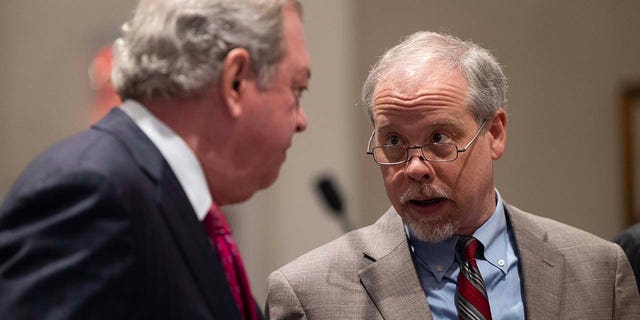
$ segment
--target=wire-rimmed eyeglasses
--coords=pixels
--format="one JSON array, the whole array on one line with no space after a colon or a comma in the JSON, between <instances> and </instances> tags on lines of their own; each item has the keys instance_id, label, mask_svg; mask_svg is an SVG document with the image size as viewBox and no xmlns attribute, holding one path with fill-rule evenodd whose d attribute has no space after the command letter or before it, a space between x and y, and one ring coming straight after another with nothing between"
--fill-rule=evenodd
<instances>
[{"instance_id":1,"label":"wire-rimmed eyeglasses","mask_svg":"<svg viewBox=\"0 0 640 320\"><path fill-rule=\"evenodd\" d=\"M381 165L394 165L407 163L410 159L409 149L421 149L421 159L431 162L449 162L458 159L458 154L467 151L475 141L482 131L488 119L485 119L482 123L477 131L469 142L461 149L455 144L451 143L430 143L423 145L408 146L398 145L383 145L370 148L375 132L374 128L369 140L366 153L372 155L375 162Z\"/></svg>"}]
</instances>

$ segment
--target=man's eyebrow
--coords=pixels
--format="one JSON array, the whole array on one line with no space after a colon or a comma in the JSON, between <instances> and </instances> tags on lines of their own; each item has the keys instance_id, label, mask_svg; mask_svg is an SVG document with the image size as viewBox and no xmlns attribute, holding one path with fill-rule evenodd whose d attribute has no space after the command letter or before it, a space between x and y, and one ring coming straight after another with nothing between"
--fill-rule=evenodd
<instances>
[{"instance_id":1,"label":"man's eyebrow","mask_svg":"<svg viewBox=\"0 0 640 320\"><path fill-rule=\"evenodd\" d=\"M311 71L309 67L303 67L294 72L293 79L297 82L303 82L308 83L311 77Z\"/></svg>"},{"instance_id":2,"label":"man's eyebrow","mask_svg":"<svg viewBox=\"0 0 640 320\"><path fill-rule=\"evenodd\" d=\"M376 125L374 129L377 131L383 131L392 130L393 126L394 127L391 121L384 121L384 122L378 125Z\"/></svg>"},{"instance_id":3,"label":"man's eyebrow","mask_svg":"<svg viewBox=\"0 0 640 320\"><path fill-rule=\"evenodd\" d=\"M458 119L452 118L439 118L429 122L425 127L442 126L464 127L464 122ZM384 122L376 126L376 129L380 129L381 130L395 127L392 122L393 121L384 121Z\"/></svg>"},{"instance_id":4,"label":"man's eyebrow","mask_svg":"<svg viewBox=\"0 0 640 320\"><path fill-rule=\"evenodd\" d=\"M460 127L464 127L464 122L458 119L454 118L439 118L429 123L428 126L447 126Z\"/></svg>"}]
</instances>

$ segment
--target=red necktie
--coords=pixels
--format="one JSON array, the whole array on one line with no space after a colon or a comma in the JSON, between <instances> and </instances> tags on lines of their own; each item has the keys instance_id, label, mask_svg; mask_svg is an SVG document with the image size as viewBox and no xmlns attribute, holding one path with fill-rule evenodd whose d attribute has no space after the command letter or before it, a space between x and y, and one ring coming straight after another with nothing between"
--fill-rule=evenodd
<instances>
[{"instance_id":1,"label":"red necktie","mask_svg":"<svg viewBox=\"0 0 640 320\"><path fill-rule=\"evenodd\" d=\"M237 247L232 238L230 229L224 215L217 205L213 203L203 223L212 244L217 251L233 296L243 319L258 319L256 308L250 288L248 278Z\"/></svg>"},{"instance_id":2,"label":"red necktie","mask_svg":"<svg viewBox=\"0 0 640 320\"><path fill-rule=\"evenodd\" d=\"M456 306L458 310L458 315L460 320L476 319L491 320L491 313L484 282L482 278L476 262L476 254L480 245L477 239L470 237L461 237L458 243L458 249L462 254L462 261L458 278L456 297Z\"/></svg>"}]
</instances>

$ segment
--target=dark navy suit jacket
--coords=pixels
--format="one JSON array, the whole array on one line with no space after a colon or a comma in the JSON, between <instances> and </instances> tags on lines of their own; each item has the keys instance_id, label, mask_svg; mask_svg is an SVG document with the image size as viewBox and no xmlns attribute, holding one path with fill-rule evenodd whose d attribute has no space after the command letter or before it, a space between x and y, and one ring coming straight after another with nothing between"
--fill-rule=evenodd
<instances>
[{"instance_id":1,"label":"dark navy suit jacket","mask_svg":"<svg viewBox=\"0 0 640 320\"><path fill-rule=\"evenodd\" d=\"M53 146L32 161L17 180L0 208L0 319L240 319L239 313L226 281L222 267L178 180L158 150L128 116L116 107L102 120L92 127Z\"/></svg>"},{"instance_id":2,"label":"dark navy suit jacket","mask_svg":"<svg viewBox=\"0 0 640 320\"><path fill-rule=\"evenodd\" d=\"M617 236L614 241L620 245L625 252L634 271L639 291L640 291L640 222L630 227Z\"/></svg>"}]
</instances>

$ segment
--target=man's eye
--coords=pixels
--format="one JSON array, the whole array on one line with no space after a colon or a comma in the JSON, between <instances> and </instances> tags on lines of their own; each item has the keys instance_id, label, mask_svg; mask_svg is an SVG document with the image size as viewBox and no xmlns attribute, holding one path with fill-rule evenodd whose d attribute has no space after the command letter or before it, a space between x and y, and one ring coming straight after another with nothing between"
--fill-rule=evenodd
<instances>
[{"instance_id":1,"label":"man's eye","mask_svg":"<svg viewBox=\"0 0 640 320\"><path fill-rule=\"evenodd\" d=\"M445 143L450 142L450 138L447 134L438 132L440 133L435 133L432 137L432 143Z\"/></svg>"},{"instance_id":2,"label":"man's eye","mask_svg":"<svg viewBox=\"0 0 640 320\"><path fill-rule=\"evenodd\" d=\"M400 145L401 143L401 139L397 136L390 136L387 141L388 141L387 145Z\"/></svg>"},{"instance_id":3,"label":"man's eye","mask_svg":"<svg viewBox=\"0 0 640 320\"><path fill-rule=\"evenodd\" d=\"M293 90L294 94L297 99L301 99L303 95L304 91L308 90L307 89L306 87L300 87L298 88L294 88Z\"/></svg>"}]
</instances>

